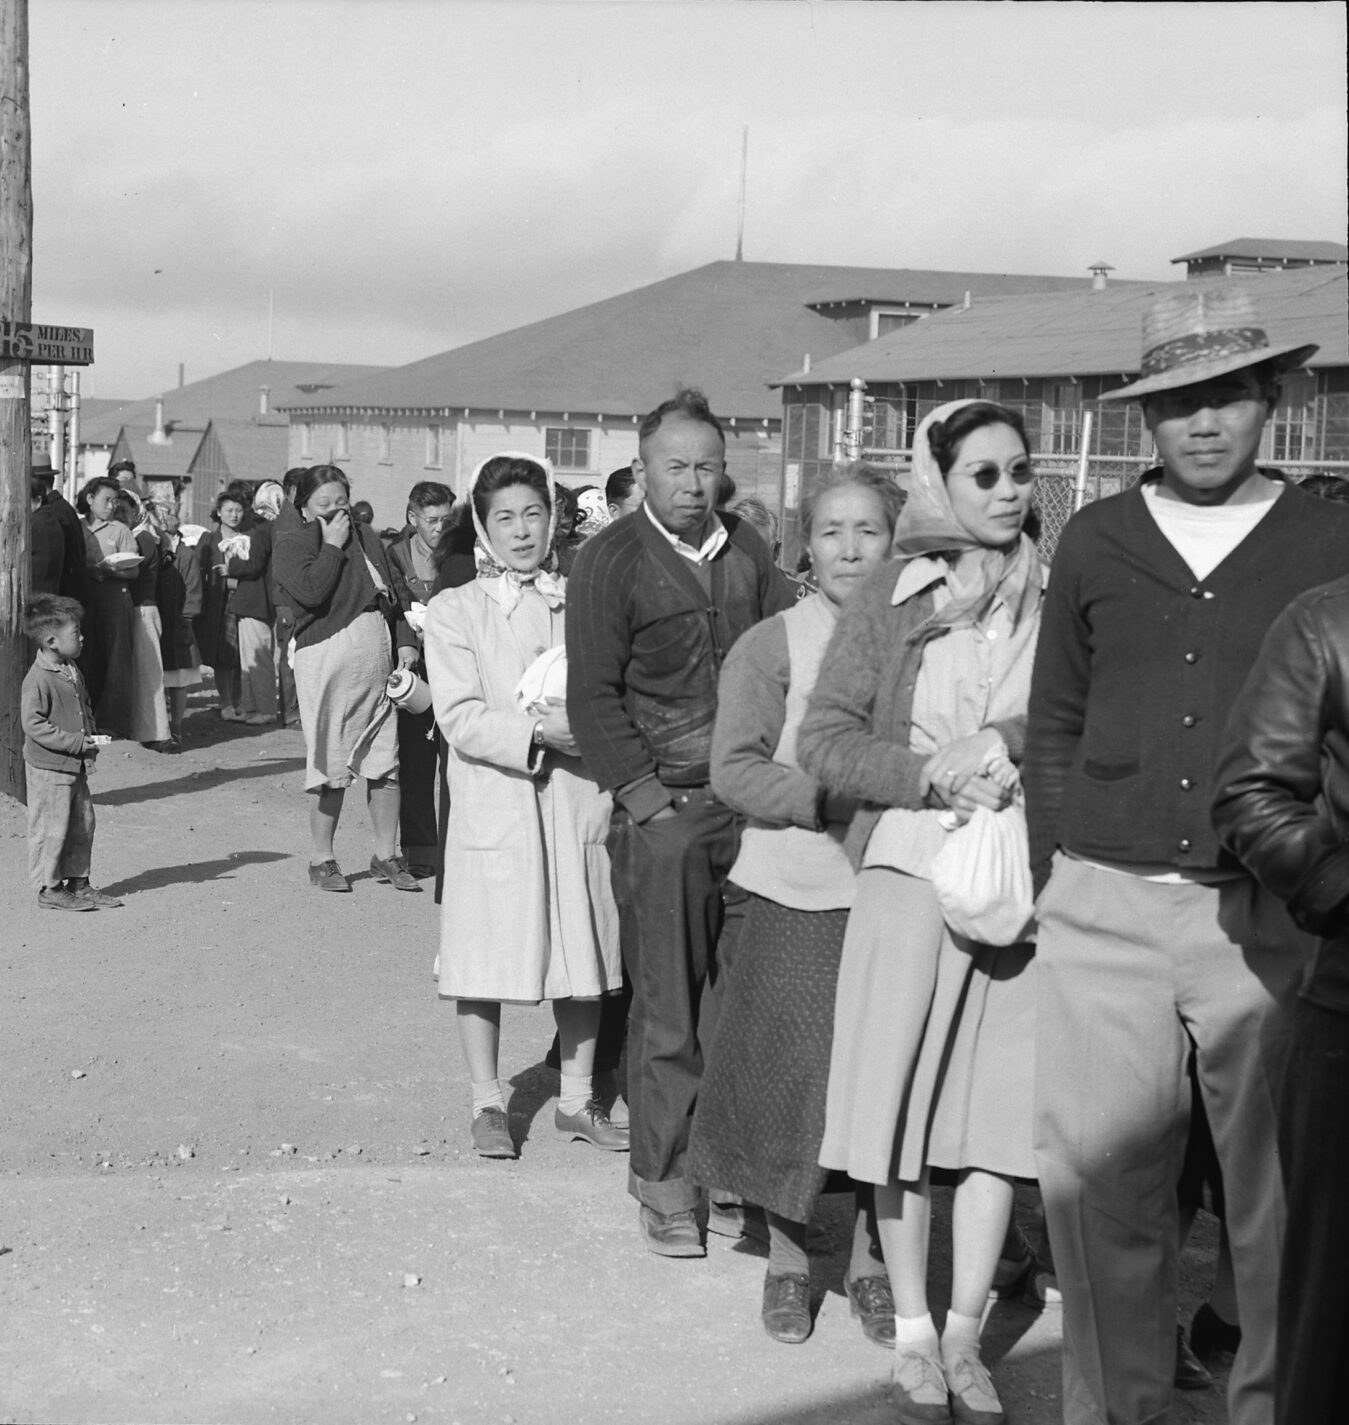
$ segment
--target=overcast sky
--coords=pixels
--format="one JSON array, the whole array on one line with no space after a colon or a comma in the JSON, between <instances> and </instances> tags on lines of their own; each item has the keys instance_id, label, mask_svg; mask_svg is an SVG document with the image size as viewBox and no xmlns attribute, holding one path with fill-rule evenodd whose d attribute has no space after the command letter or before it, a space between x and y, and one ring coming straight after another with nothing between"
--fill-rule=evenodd
<instances>
[{"instance_id":1,"label":"overcast sky","mask_svg":"<svg viewBox=\"0 0 1349 1425\"><path fill-rule=\"evenodd\" d=\"M1220 4L716 3L498 0L30 0L35 320L94 327L98 362L84 377L87 394L140 397L175 384L180 360L190 381L269 354L269 292L275 293L270 354L278 359L399 364L735 254L743 125L750 126L745 257L755 260L1074 274L1103 259L1131 278L1175 275L1168 258L1239 235L1344 240L1347 202L1345 8L1341 3Z\"/></svg>"}]
</instances>

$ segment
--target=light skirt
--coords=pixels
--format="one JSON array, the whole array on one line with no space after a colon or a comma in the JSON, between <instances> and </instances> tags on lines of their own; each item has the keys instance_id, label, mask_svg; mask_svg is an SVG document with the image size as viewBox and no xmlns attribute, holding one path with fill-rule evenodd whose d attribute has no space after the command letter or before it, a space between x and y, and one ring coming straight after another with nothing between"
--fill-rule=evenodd
<instances>
[{"instance_id":1,"label":"light skirt","mask_svg":"<svg viewBox=\"0 0 1349 1425\"><path fill-rule=\"evenodd\" d=\"M132 626L132 689L131 738L139 742L161 742L170 739L170 728L164 693L164 675L161 646L161 615L156 605L136 606L136 618Z\"/></svg>"},{"instance_id":2,"label":"light skirt","mask_svg":"<svg viewBox=\"0 0 1349 1425\"><path fill-rule=\"evenodd\" d=\"M307 750L306 790L350 787L355 775L348 764L368 727L388 704L384 686L392 668L392 644L387 624L378 612L365 612L324 641L295 650L294 673ZM390 714L369 744L364 744L360 775L373 781L396 776L398 768L396 718Z\"/></svg>"}]
</instances>

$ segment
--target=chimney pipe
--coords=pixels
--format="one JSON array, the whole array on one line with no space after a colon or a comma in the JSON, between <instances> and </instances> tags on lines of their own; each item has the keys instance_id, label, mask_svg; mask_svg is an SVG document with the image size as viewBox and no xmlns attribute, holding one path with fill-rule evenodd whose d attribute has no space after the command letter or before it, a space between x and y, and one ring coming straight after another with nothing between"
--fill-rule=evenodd
<instances>
[{"instance_id":1,"label":"chimney pipe","mask_svg":"<svg viewBox=\"0 0 1349 1425\"><path fill-rule=\"evenodd\" d=\"M156 418L155 429L147 438L148 443L156 445L166 445L172 442L165 428L164 409L164 403L162 397L156 399Z\"/></svg>"},{"instance_id":2,"label":"chimney pipe","mask_svg":"<svg viewBox=\"0 0 1349 1425\"><path fill-rule=\"evenodd\" d=\"M1103 261L1098 261L1090 266L1088 270L1092 273L1092 290L1097 292L1106 290L1108 283L1107 274L1115 269L1109 264Z\"/></svg>"},{"instance_id":3,"label":"chimney pipe","mask_svg":"<svg viewBox=\"0 0 1349 1425\"><path fill-rule=\"evenodd\" d=\"M259 386L259 415L264 417L269 414L269 398L270 388L267 384Z\"/></svg>"},{"instance_id":4,"label":"chimney pipe","mask_svg":"<svg viewBox=\"0 0 1349 1425\"><path fill-rule=\"evenodd\" d=\"M970 310L972 303L972 294L970 290L966 290L964 293L963 304L963 310Z\"/></svg>"},{"instance_id":5,"label":"chimney pipe","mask_svg":"<svg viewBox=\"0 0 1349 1425\"><path fill-rule=\"evenodd\" d=\"M811 357L809 353L804 354L803 368L803 372L809 373L811 369Z\"/></svg>"},{"instance_id":6,"label":"chimney pipe","mask_svg":"<svg viewBox=\"0 0 1349 1425\"><path fill-rule=\"evenodd\" d=\"M185 384L185 363L181 362L178 365L178 388L182 389Z\"/></svg>"}]
</instances>

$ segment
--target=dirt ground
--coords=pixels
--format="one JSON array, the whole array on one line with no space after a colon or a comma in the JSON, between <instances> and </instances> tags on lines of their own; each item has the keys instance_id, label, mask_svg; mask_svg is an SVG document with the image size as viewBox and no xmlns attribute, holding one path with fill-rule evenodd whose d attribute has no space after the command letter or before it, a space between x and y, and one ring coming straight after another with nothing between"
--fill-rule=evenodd
<instances>
[{"instance_id":1,"label":"dirt ground","mask_svg":"<svg viewBox=\"0 0 1349 1425\"><path fill-rule=\"evenodd\" d=\"M94 781L98 823L93 880L127 898L125 908L79 916L39 910L28 884L22 807L0 800L0 1420L7 1422L457 1422L461 1425L646 1425L876 1425L889 1420L887 1355L863 1339L841 1292L848 1200L827 1197L819 1217L831 1249L812 1261L819 1313L813 1338L797 1348L771 1342L757 1320L764 1261L743 1245L713 1237L706 1260L669 1261L642 1250L623 1158L559 1140L551 1122L557 1078L541 1064L553 1028L546 1009L505 1012L502 1055L520 1161L484 1162L467 1150L468 1092L450 1021L430 978L438 925L432 894L399 894L360 873L351 896L323 895L308 888L301 734L224 725L196 696L183 754L165 757L119 742L103 753ZM985 1352L1016 1425L1048 1425L1058 1419L1060 1316L999 1303L990 1319ZM362 871L370 852L363 805L351 796L338 850L348 872ZM1212 1271L1213 1224L1205 1217L1186 1258L1187 1315ZM1215 1425L1226 1418L1219 1391L1178 1398L1175 1420ZM948 1279L946 1202L939 1192L933 1267L937 1308Z\"/></svg>"}]
</instances>

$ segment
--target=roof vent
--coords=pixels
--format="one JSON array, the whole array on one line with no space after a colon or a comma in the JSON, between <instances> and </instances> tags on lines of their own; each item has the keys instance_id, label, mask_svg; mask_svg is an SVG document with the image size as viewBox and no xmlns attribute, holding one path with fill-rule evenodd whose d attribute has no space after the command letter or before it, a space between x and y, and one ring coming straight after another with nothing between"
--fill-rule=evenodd
<instances>
[{"instance_id":1,"label":"roof vent","mask_svg":"<svg viewBox=\"0 0 1349 1425\"><path fill-rule=\"evenodd\" d=\"M259 388L259 416L266 417L269 413L269 401L270 387L262 384Z\"/></svg>"},{"instance_id":2,"label":"roof vent","mask_svg":"<svg viewBox=\"0 0 1349 1425\"><path fill-rule=\"evenodd\" d=\"M1107 273L1115 270L1111 264L1103 261L1098 261L1090 265L1089 270L1092 274L1092 291L1102 291L1106 290L1108 283Z\"/></svg>"},{"instance_id":3,"label":"roof vent","mask_svg":"<svg viewBox=\"0 0 1349 1425\"><path fill-rule=\"evenodd\" d=\"M165 428L164 409L164 403L162 398L157 398L156 403L155 430L147 436L147 442L154 445L166 445L171 443L171 439Z\"/></svg>"},{"instance_id":4,"label":"roof vent","mask_svg":"<svg viewBox=\"0 0 1349 1425\"><path fill-rule=\"evenodd\" d=\"M972 303L972 294L970 290L966 290L964 293L963 302L963 310L970 310Z\"/></svg>"}]
</instances>

